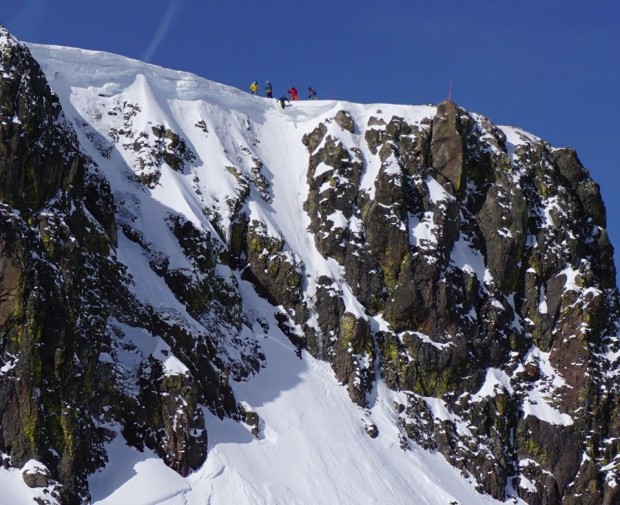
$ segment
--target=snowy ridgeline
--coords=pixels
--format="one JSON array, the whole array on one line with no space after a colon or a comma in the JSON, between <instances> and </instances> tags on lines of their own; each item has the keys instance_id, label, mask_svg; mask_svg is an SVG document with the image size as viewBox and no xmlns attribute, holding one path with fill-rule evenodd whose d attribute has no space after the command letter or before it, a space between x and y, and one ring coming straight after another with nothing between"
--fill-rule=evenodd
<instances>
[{"instance_id":1,"label":"snowy ridgeline","mask_svg":"<svg viewBox=\"0 0 620 505\"><path fill-rule=\"evenodd\" d=\"M31 44L30 49L40 63L69 120L73 122L82 145L107 177L118 205L118 225L129 225L168 259L170 268L190 270L192 265L169 228L170 214L178 215L225 244L231 240L237 203L242 195L249 222L261 222L268 236L283 240L292 262L304 265L304 294L310 298L317 292L321 276L332 278L348 313L367 319L374 331L390 328L380 314L371 318L346 284L342 266L321 254L308 230L311 221L303 205L308 199L308 151L301 140L322 123L351 151L360 150L365 162L359 186L372 200L383 161L369 149L360 132L342 135L342 126L332 119L341 110L348 111L356 125L368 125L370 120L387 123L395 116L424 129L436 112L436 106L361 105L334 101L297 102L283 111L276 102L196 77L104 53ZM107 445L109 464L88 479L94 504L226 504L325 504L426 503L430 505L501 503L477 492L475 478L466 478L437 452L426 451L410 441L403 450L402 431L394 405L407 402L403 393L390 390L379 378L371 390L367 409L354 404L329 364L315 359L304 351L300 361L290 340L279 328L275 310L232 266L218 265L218 273L239 285L246 321L241 338L258 343L266 367L246 380L232 382L235 398L260 419L258 428L214 415L205 408L209 452L204 466L183 479L152 452L136 450L125 443L118 426L106 426L119 435ZM470 397L472 403L503 393L513 394L511 379L522 373L527 365L535 365L541 373L525 395L523 414L553 425L570 426L574 420L552 403L553 392L566 384L549 360L549 355L533 345L510 376L503 370L488 367L483 387ZM133 294L156 310L182 314L188 327L204 332L203 321L196 321L153 270L142 248L119 232L118 257L133 277ZM453 245L449 264L476 279L485 291L495 282L481 252L464 233ZM429 212L420 215L408 214L404 226L412 246L432 259L440 249L435 213ZM126 328L127 338L141 354L161 360L165 374L185 374L187 368L160 338ZM0 488L13 504L29 503L37 491L27 487L17 470L0 470ZM435 420L452 422L456 432L470 437L475 427L449 410L442 399L423 397ZM431 203L440 208L453 197L432 176L422 181ZM517 129L504 127L508 151L514 162L515 146L539 140ZM521 474L505 486L506 503L520 503L515 486L529 491L536 486ZM356 219L337 211L328 216L334 228L360 229ZM567 265L564 290L589 295L574 281L579 273ZM550 227L560 204L552 199L538 212ZM441 351L453 345L417 332L411 336ZM239 350L223 341L221 350L232 362L239 359ZM540 313L546 312L546 292L539 292ZM313 171L316 179L331 168L321 164ZM135 356L126 355L123 365L130 370ZM515 300L492 301L501 309ZM368 435L369 425L379 434L374 439ZM112 363L114 358L103 354L100 361Z\"/></svg>"}]
</instances>

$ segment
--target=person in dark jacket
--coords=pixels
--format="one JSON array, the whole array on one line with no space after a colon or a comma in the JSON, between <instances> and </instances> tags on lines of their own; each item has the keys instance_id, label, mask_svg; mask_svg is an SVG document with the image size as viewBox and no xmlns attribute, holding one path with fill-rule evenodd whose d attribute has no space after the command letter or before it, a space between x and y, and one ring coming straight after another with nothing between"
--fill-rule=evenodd
<instances>
[{"instance_id":1,"label":"person in dark jacket","mask_svg":"<svg viewBox=\"0 0 620 505\"><path fill-rule=\"evenodd\" d=\"M278 99L280 100L278 100L280 104L282 109L285 109L286 105L285 102L288 102L290 105L290 102L287 97L283 95L283 96Z\"/></svg>"},{"instance_id":2,"label":"person in dark jacket","mask_svg":"<svg viewBox=\"0 0 620 505\"><path fill-rule=\"evenodd\" d=\"M311 87L308 87L308 98L311 100L316 100L317 98L317 94L315 90Z\"/></svg>"}]
</instances>

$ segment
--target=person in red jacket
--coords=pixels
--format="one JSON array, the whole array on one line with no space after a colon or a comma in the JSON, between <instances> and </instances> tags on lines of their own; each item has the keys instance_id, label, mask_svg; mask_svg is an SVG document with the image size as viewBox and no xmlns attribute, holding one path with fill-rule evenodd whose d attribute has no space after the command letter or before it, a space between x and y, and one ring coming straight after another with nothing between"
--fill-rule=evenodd
<instances>
[{"instance_id":1,"label":"person in red jacket","mask_svg":"<svg viewBox=\"0 0 620 505\"><path fill-rule=\"evenodd\" d=\"M291 97L291 100L298 100L298 93L297 89L293 86L288 91Z\"/></svg>"}]
</instances>

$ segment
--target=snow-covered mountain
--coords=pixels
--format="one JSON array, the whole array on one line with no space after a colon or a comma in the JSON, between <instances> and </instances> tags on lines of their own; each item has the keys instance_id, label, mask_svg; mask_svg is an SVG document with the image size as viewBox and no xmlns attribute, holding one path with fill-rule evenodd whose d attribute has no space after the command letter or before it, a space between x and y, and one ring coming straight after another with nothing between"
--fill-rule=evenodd
<instances>
[{"instance_id":1,"label":"snow-covered mountain","mask_svg":"<svg viewBox=\"0 0 620 505\"><path fill-rule=\"evenodd\" d=\"M617 503L620 429L618 402L618 303L612 249L605 230L605 210L597 187L571 149L558 149L517 128L496 125L447 101L437 106L364 105L338 101L300 101L282 110L277 102L184 73L101 52L20 43L3 30L0 34L0 473L0 504L40 503L147 504L340 504Z\"/></svg>"}]
</instances>

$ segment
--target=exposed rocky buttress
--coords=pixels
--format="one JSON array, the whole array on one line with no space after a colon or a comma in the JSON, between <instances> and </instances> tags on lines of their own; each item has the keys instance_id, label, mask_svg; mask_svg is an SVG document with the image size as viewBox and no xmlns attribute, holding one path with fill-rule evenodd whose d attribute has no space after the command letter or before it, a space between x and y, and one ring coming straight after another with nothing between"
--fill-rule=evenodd
<instances>
[{"instance_id":1,"label":"exposed rocky buttress","mask_svg":"<svg viewBox=\"0 0 620 505\"><path fill-rule=\"evenodd\" d=\"M115 256L119 230L115 214L117 207L108 183L92 159L83 153L72 125L66 120L58 100L28 49L0 26L0 256L0 460L5 467L21 468L31 460L38 463L23 473L28 486L44 488L49 503L80 504L90 501L87 476L107 463L105 443L122 433L128 443L140 449L148 447L183 476L205 462L207 443L203 407L220 416L239 416L237 406L228 381L229 374L241 377L260 367L260 360L253 356L237 368L219 352L216 332L190 335L182 318L158 313L130 292L131 278ZM193 250L187 255L196 267L193 275L174 270L154 256L150 265L199 319L212 306L218 305L221 324L239 331L242 323L238 293L214 272L218 256L217 243L174 215L169 225L180 246ZM149 254L149 246L128 226L119 231ZM144 354L139 343L140 338L150 338L159 354ZM174 352L186 364L171 371L163 365ZM123 365L119 357L123 352L134 356L131 369Z\"/></svg>"}]
</instances>

